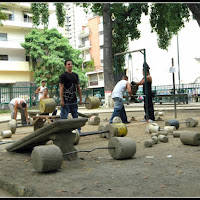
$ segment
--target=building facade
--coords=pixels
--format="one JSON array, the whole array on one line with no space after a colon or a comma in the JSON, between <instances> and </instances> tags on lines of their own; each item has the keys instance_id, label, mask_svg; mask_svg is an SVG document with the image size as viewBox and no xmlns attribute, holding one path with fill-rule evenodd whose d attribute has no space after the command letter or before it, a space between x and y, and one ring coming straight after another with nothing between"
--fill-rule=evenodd
<instances>
[{"instance_id":1,"label":"building facade","mask_svg":"<svg viewBox=\"0 0 200 200\"><path fill-rule=\"evenodd\" d=\"M3 26L0 26L0 85L3 86L7 85L10 86L26 86L34 84L33 73L35 73L31 71L32 68L30 60L25 54L25 49L19 44L24 42L25 35L29 34L33 27L32 18L32 14L30 10L32 4L28 3L14 3L16 4L8 3L0 3L2 8L1 12L7 15L9 17L5 20L2 21ZM50 14L49 21L49 28L57 27L57 23L54 19L56 18L55 13L55 9L53 4L49 4L49 10ZM44 28L43 25L36 27L41 30Z\"/></svg>"}]
</instances>

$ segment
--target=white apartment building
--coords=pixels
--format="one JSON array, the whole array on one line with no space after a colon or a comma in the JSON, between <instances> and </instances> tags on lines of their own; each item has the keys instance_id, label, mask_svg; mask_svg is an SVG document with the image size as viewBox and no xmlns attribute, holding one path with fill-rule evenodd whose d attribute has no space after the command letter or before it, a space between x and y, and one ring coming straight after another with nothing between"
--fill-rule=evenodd
<instances>
[{"instance_id":1,"label":"white apartment building","mask_svg":"<svg viewBox=\"0 0 200 200\"><path fill-rule=\"evenodd\" d=\"M25 86L30 85L33 81L33 72L31 72L31 63L29 62L29 58L25 56L25 51L20 43L24 42L25 35L29 33L33 27L32 19L32 15L30 9L31 3L15 3L14 5L11 3L0 3L2 8L2 12L8 15L8 20L2 20L3 26L0 26L0 86L4 85ZM58 28L56 18L55 12L55 8L51 2L49 5L50 18L49 16L49 28L54 28L52 27ZM43 29L43 25L36 27L39 29Z\"/></svg>"}]
</instances>

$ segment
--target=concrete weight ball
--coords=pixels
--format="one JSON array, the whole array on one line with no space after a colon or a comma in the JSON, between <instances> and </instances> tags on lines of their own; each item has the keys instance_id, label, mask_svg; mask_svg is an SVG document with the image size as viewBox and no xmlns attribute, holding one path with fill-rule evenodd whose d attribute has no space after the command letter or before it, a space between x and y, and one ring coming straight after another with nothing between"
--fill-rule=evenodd
<instances>
[{"instance_id":1,"label":"concrete weight ball","mask_svg":"<svg viewBox=\"0 0 200 200\"><path fill-rule=\"evenodd\" d=\"M113 118L113 122L114 124L117 123L122 123L122 121L120 117L116 116Z\"/></svg>"},{"instance_id":2,"label":"concrete weight ball","mask_svg":"<svg viewBox=\"0 0 200 200\"><path fill-rule=\"evenodd\" d=\"M108 147L114 147L114 149L108 149L110 156L117 160L132 158L135 155L136 151L136 144L131 138L123 137L113 137L109 140L108 145Z\"/></svg>"},{"instance_id":3,"label":"concrete weight ball","mask_svg":"<svg viewBox=\"0 0 200 200\"><path fill-rule=\"evenodd\" d=\"M63 160L62 152L59 147L58 147L55 145L43 145L39 146L35 146L31 154L31 159L33 167L34 168L36 172L42 172L40 173L54 171L61 168L61 167Z\"/></svg>"},{"instance_id":4,"label":"concrete weight ball","mask_svg":"<svg viewBox=\"0 0 200 200\"><path fill-rule=\"evenodd\" d=\"M196 146L200 145L200 132L192 131L182 131L182 133L180 135L180 139L183 144L188 145L192 145Z\"/></svg>"}]
</instances>

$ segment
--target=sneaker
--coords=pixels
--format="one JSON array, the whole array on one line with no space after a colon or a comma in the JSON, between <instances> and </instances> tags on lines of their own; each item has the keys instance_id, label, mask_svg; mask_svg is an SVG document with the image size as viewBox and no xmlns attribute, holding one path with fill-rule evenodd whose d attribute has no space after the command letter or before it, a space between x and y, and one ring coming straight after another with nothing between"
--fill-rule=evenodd
<instances>
[{"instance_id":1,"label":"sneaker","mask_svg":"<svg viewBox=\"0 0 200 200\"><path fill-rule=\"evenodd\" d=\"M146 119L142 119L141 122L146 122Z\"/></svg>"},{"instance_id":2,"label":"sneaker","mask_svg":"<svg viewBox=\"0 0 200 200\"><path fill-rule=\"evenodd\" d=\"M130 123L130 121L129 121L125 122L123 123L126 124Z\"/></svg>"},{"instance_id":3,"label":"sneaker","mask_svg":"<svg viewBox=\"0 0 200 200\"><path fill-rule=\"evenodd\" d=\"M154 120L149 119L148 121L149 123L156 122Z\"/></svg>"}]
</instances>

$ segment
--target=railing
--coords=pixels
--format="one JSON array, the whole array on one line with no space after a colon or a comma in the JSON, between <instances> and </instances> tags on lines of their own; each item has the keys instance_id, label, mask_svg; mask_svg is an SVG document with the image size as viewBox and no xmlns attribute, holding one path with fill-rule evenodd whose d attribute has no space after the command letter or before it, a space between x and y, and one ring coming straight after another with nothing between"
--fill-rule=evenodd
<instances>
[{"instance_id":1,"label":"railing","mask_svg":"<svg viewBox=\"0 0 200 200\"><path fill-rule=\"evenodd\" d=\"M27 87L17 87L7 86L1 87L0 85L0 105L2 105L2 103L7 104L14 98L16 97L20 97L24 99L25 99L28 104L29 107L32 107L34 97L36 97L37 104L39 102L38 100L38 96L35 92L37 88L35 85L35 87L31 86ZM190 84L181 84L181 86L179 90L179 85L176 85L176 94L187 94L188 96L188 102L194 102L198 101L198 96L200 99L200 83L194 83ZM98 94L96 93L100 93L102 99L103 97L104 99L104 88L102 87L100 88L82 89L82 95L83 101L88 96L93 96ZM164 86L152 86L152 90L156 92L156 95L165 95L172 94L173 90L172 91L173 86L171 85L166 85ZM48 87L49 91L49 95L50 97L55 99L56 103L60 104L60 101L59 88L52 87ZM138 96L143 94L142 90L142 86L139 86L137 93ZM166 98L161 99L164 100L161 102L168 102L172 101L171 97L170 99L166 97ZM2 96L3 98L3 103L2 100Z\"/></svg>"},{"instance_id":2,"label":"railing","mask_svg":"<svg viewBox=\"0 0 200 200\"><path fill-rule=\"evenodd\" d=\"M32 107L34 102L34 99L36 99L36 104L38 105L39 100L38 99L38 94L35 94L35 92L38 87L34 86L36 87L0 87L0 103L1 107L0 107L1 109L2 105L6 105L3 107L7 108L6 107L12 99L17 97L22 98L27 102L28 106L28 107ZM98 88L100 89L95 88L97 89L82 89L82 94L83 102L87 96L95 96L98 90L103 98L104 96L104 88ZM49 94L50 98L54 98L57 104L61 103L60 102L59 88L49 87L48 86L49 92ZM3 96L3 100L2 98ZM35 97L37 98L34 98Z\"/></svg>"}]
</instances>

